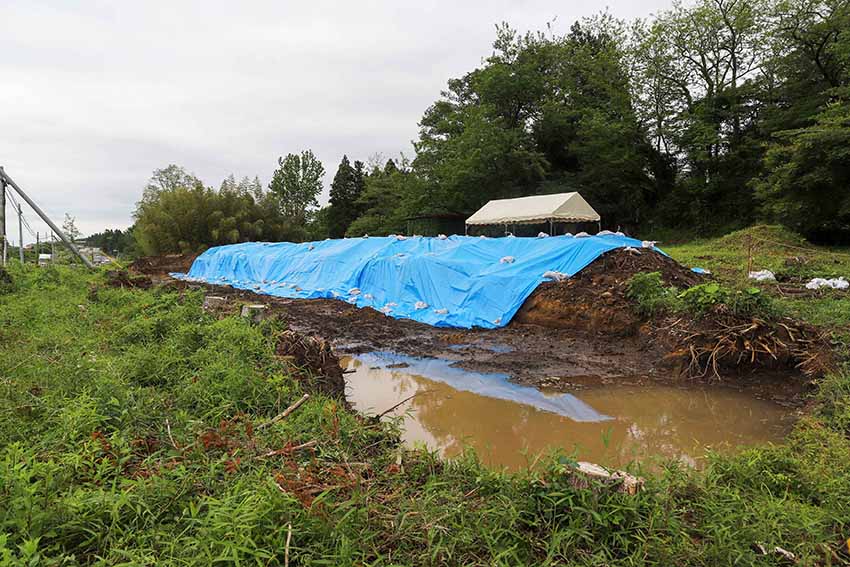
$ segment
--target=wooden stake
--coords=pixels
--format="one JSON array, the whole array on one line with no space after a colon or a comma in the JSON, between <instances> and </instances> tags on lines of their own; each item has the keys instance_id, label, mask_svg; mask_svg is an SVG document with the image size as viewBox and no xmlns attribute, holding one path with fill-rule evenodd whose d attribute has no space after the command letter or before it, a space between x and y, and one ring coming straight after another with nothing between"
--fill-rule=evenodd
<instances>
[{"instance_id":1,"label":"wooden stake","mask_svg":"<svg viewBox=\"0 0 850 567\"><path fill-rule=\"evenodd\" d=\"M281 413L276 416L269 421L262 424L257 427L257 429L263 429L275 423L284 419L289 415L296 410L305 402L310 398L309 394L304 394L299 400L294 403Z\"/></svg>"}]
</instances>

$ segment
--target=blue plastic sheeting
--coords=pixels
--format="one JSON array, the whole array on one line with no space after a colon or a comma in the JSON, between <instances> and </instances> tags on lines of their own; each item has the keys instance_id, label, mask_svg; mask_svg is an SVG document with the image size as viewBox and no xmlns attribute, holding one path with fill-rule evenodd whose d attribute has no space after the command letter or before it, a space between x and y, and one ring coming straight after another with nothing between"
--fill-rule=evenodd
<instances>
[{"instance_id":1,"label":"blue plastic sheeting","mask_svg":"<svg viewBox=\"0 0 850 567\"><path fill-rule=\"evenodd\" d=\"M545 394L536 388L510 383L508 374L498 373L484 373L468 371L454 366L451 361L433 358L418 358L387 351L369 353L357 356L365 368L386 368L402 364L406 365L400 372L410 375L417 375L435 381L445 383L456 390L470 392L478 395L510 401L567 417L576 422L599 422L614 419L609 416L600 413L579 398L569 393L555 394Z\"/></svg>"},{"instance_id":2,"label":"blue plastic sheeting","mask_svg":"<svg viewBox=\"0 0 850 567\"><path fill-rule=\"evenodd\" d=\"M438 327L495 328L506 325L549 271L572 276L604 253L620 247L641 247L641 241L615 234L579 238L570 236L538 238L486 238L459 236L444 238L418 237L368 237L300 243L245 243L211 248L196 259L188 275L173 274L185 279L232 286L274 296L290 298L337 298L361 307L372 307L392 317L411 319Z\"/></svg>"}]
</instances>

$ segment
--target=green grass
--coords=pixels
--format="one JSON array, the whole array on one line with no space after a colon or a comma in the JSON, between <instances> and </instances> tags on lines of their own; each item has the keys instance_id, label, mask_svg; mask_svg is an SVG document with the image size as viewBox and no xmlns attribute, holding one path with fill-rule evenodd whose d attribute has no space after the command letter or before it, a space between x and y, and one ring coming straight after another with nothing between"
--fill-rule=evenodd
<instances>
[{"instance_id":1,"label":"green grass","mask_svg":"<svg viewBox=\"0 0 850 567\"><path fill-rule=\"evenodd\" d=\"M484 468L470 452L457 461L443 462L425 451L401 451L392 426L377 426L345 410L339 401L316 395L290 417L267 429L257 427L303 395L296 370L274 355L275 337L283 329L274 321L252 326L240 318L216 319L202 312L200 294L99 288L99 277L66 268L36 270L13 269L14 291L0 295L0 565L283 565L290 525L290 565L779 565L779 558L754 554L752 544L778 545L799 555L803 564L831 564L850 560L844 542L850 533L850 373L831 376L820 387L810 416L801 421L785 445L749 449L735 456L712 455L705 471L686 470L673 463L648 477L646 490L634 497L599 488L577 489L570 482L570 459L554 454L535 472L509 474ZM265 457L268 452L315 440L316 449Z\"/></svg>"},{"instance_id":2,"label":"green grass","mask_svg":"<svg viewBox=\"0 0 850 567\"><path fill-rule=\"evenodd\" d=\"M690 267L698 266L711 270L723 284L738 287L754 285L752 281L747 279L747 271L750 245L752 241L752 270L768 269L775 273L779 279L790 278L803 282L815 277L841 277L850 278L850 249L833 247L829 248L813 246L791 231L777 226L757 226L734 232L720 238L693 241L685 244L659 245L676 260ZM762 285L763 289L772 296L776 304L784 314L844 333L850 328L850 296L845 292L826 290L818 298L795 299L783 296L772 285Z\"/></svg>"}]
</instances>

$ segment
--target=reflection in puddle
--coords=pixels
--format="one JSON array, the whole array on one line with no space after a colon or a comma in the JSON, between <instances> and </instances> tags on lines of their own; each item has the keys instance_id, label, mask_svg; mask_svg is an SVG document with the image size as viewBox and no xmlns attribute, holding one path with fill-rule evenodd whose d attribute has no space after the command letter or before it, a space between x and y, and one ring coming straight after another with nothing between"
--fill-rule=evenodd
<instances>
[{"instance_id":1,"label":"reflection in puddle","mask_svg":"<svg viewBox=\"0 0 850 567\"><path fill-rule=\"evenodd\" d=\"M470 372L453 366L449 360L415 358L393 353L370 353L342 361L352 373L347 375L348 398L358 410L377 414L418 392L422 392L391 415L405 415L403 439L410 445L420 442L450 458L467 446L474 447L484 462L515 469L529 464L539 452L558 447L583 459L612 466L647 457L677 458L693 466L709 445L718 450L781 440L789 428L791 418L783 407L733 390L716 388L679 388L658 385L630 386L607 386L571 394L547 395L535 389L508 382L507 375Z\"/></svg>"}]
</instances>

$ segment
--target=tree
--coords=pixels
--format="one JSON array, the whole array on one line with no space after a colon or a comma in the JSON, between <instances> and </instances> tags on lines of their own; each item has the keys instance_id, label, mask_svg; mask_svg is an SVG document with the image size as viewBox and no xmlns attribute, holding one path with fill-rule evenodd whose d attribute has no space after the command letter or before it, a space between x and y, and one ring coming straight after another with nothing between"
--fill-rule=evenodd
<instances>
[{"instance_id":1,"label":"tree","mask_svg":"<svg viewBox=\"0 0 850 567\"><path fill-rule=\"evenodd\" d=\"M418 174L412 171L407 160L402 155L399 161L400 168L392 158L386 162L383 167L376 163L372 165L372 169L365 177L365 188L358 200L358 206L363 212L348 228L346 235L350 236L402 234L405 230L405 201L410 201L412 195L421 194L426 183Z\"/></svg>"},{"instance_id":2,"label":"tree","mask_svg":"<svg viewBox=\"0 0 850 567\"><path fill-rule=\"evenodd\" d=\"M306 150L299 154L289 154L284 158L279 158L278 162L279 166L275 172L269 186L270 191L276 196L281 213L295 225L305 226L309 210L318 206L317 198L322 190L322 178L325 172L323 165L314 155L311 150Z\"/></svg>"},{"instance_id":3,"label":"tree","mask_svg":"<svg viewBox=\"0 0 850 567\"><path fill-rule=\"evenodd\" d=\"M232 175L225 179L218 190L207 187L193 176L183 175L183 169L172 166L170 178L178 182L163 184L151 180L134 212L136 223L133 233L142 251L148 255L199 252L210 246L250 241L302 240L304 233L304 225L294 225L291 218L282 216L278 197L270 192L264 192L258 179L243 178L238 184ZM161 178L156 170L153 180Z\"/></svg>"},{"instance_id":4,"label":"tree","mask_svg":"<svg viewBox=\"0 0 850 567\"><path fill-rule=\"evenodd\" d=\"M581 190L592 204L600 210L607 225L635 224L658 199L660 183L667 183L669 176L650 146L634 112L624 46L623 24L605 14L573 26L567 36L528 34L521 36L505 25L498 27L493 55L481 67L449 82L448 90L424 113L412 168L423 183L412 186L402 205L408 213L470 213L489 200L549 192Z\"/></svg>"},{"instance_id":5,"label":"tree","mask_svg":"<svg viewBox=\"0 0 850 567\"><path fill-rule=\"evenodd\" d=\"M69 239L74 243L79 238L81 234L76 225L76 219L68 213L65 213L64 221L62 226L62 230Z\"/></svg>"},{"instance_id":6,"label":"tree","mask_svg":"<svg viewBox=\"0 0 850 567\"><path fill-rule=\"evenodd\" d=\"M364 189L365 185L364 164L357 160L352 167L346 155L344 155L332 182L330 192L330 205L327 211L327 223L328 233L331 238L340 238L344 236L349 226L360 214L358 200Z\"/></svg>"},{"instance_id":7,"label":"tree","mask_svg":"<svg viewBox=\"0 0 850 567\"><path fill-rule=\"evenodd\" d=\"M850 240L850 192L845 188L850 187L850 100L844 99L830 104L818 117L813 126L781 133L765 156L767 175L754 184L763 203L763 212L768 218L779 221L814 240L831 243Z\"/></svg>"},{"instance_id":8,"label":"tree","mask_svg":"<svg viewBox=\"0 0 850 567\"><path fill-rule=\"evenodd\" d=\"M90 235L84 240L88 245L97 247L108 253L116 253L124 255L135 255L137 251L137 244L133 232L133 226L125 230L115 229L105 229L104 231Z\"/></svg>"}]
</instances>

